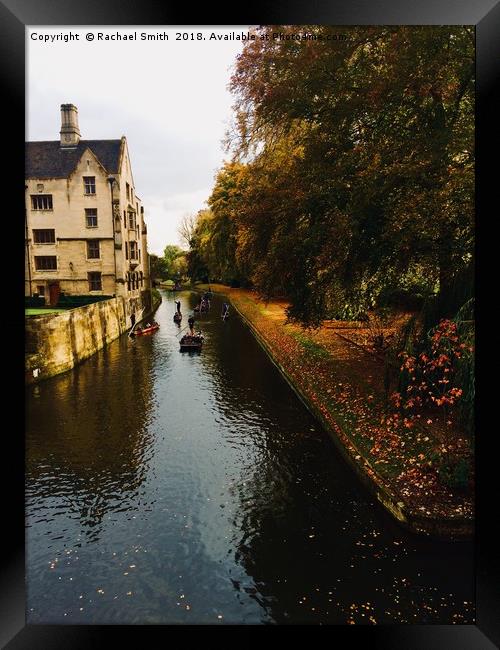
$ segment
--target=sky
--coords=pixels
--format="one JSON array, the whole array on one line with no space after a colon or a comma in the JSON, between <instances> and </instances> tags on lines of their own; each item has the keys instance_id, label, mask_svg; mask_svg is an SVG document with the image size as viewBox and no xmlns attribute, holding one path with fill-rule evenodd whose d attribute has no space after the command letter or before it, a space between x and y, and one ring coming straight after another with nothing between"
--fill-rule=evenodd
<instances>
[{"instance_id":1,"label":"sky","mask_svg":"<svg viewBox=\"0 0 500 650\"><path fill-rule=\"evenodd\" d=\"M127 139L136 191L143 203L148 231L148 248L150 253L161 254L168 243L185 247L177 232L183 216L205 208L217 171L229 156L224 150L222 141L231 119L234 100L227 87L236 57L242 48L242 41L210 39L211 34L218 36L248 34L248 27L155 27L26 27L26 63L26 140L60 140L60 104L73 103L78 109L79 125L82 139L118 139L124 134ZM99 40L99 33L110 36L135 34L138 40ZM169 39L141 40L141 33L162 37L166 34ZM187 40L176 40L176 33L187 34ZM70 34L79 36L79 40L69 40ZM86 40L87 33L93 34L93 40ZM197 33L202 33L204 40L198 40Z\"/></svg>"}]
</instances>

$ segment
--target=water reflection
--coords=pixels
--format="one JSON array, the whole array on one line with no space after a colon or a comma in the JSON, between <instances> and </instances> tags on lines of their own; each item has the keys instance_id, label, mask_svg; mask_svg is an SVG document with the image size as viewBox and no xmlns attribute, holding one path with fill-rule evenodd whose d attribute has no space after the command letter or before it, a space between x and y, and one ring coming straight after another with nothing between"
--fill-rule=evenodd
<instances>
[{"instance_id":1,"label":"water reflection","mask_svg":"<svg viewBox=\"0 0 500 650\"><path fill-rule=\"evenodd\" d=\"M265 611L268 619L281 623L292 622L369 623L461 621L471 619L473 578L471 545L452 545L429 543L405 534L363 491L313 418L308 415L273 366L262 364L256 344L252 338L245 348L237 346L225 357L223 341L220 348L214 343L207 363L211 364L211 377L218 379L213 389L224 417L224 434L227 442L251 449L244 468L244 478L231 487L235 513L231 546L235 549L234 560L244 568L245 578L234 582L235 588L252 596ZM236 342L243 338L242 324L234 320L226 335ZM254 399L243 399L249 376ZM457 593L466 594L466 605L458 600ZM440 574L439 587L434 578ZM442 572L443 563L450 569Z\"/></svg>"},{"instance_id":2,"label":"water reflection","mask_svg":"<svg viewBox=\"0 0 500 650\"><path fill-rule=\"evenodd\" d=\"M198 297L191 293L173 294L181 300L184 326L173 323L174 295L166 293L156 317L161 329L150 337L121 338L71 372L27 390L27 514L28 618L30 622L149 623L224 623L309 622L314 623L473 622L471 545L452 546L419 541L403 532L362 490L326 435L290 389L243 324L235 316L223 323L220 318L221 301L214 297L211 313L199 315L198 324L206 338L201 355L179 353L179 339Z\"/></svg>"},{"instance_id":3,"label":"water reflection","mask_svg":"<svg viewBox=\"0 0 500 650\"><path fill-rule=\"evenodd\" d=\"M80 518L89 540L99 539L99 525L107 512L126 507L127 500L133 498L144 479L151 449L152 437L147 428L152 398L151 360L148 356L136 354L134 349L128 349L127 341L123 339L116 345L110 346L72 372L37 387L36 399L28 399L27 430L27 492L28 516L42 501L47 508L47 501L63 498L71 514ZM123 356L127 357L127 363L119 363Z\"/></svg>"}]
</instances>

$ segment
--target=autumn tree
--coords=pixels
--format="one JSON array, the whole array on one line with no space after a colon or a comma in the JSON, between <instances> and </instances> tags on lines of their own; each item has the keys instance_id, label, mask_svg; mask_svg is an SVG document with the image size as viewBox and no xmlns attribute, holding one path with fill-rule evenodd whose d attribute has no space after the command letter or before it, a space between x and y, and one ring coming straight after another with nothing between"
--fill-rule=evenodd
<instances>
[{"instance_id":1,"label":"autumn tree","mask_svg":"<svg viewBox=\"0 0 500 650\"><path fill-rule=\"evenodd\" d=\"M238 59L231 86L236 98L237 137L233 151L249 162L255 188L265 186L262 198L276 196L268 211L267 248L262 249L259 258L278 259L280 268L286 271L286 290L292 302L290 315L304 322L319 321L334 309L371 304L383 290L398 287L416 274L425 279L428 289L443 292L473 256L473 185L474 39L471 27L359 27L342 29L349 37L344 41L328 40L338 29L322 26L305 27L317 40L272 40L273 26L256 29L258 36L270 37L248 42ZM280 148L293 133L301 151L273 177L269 170L280 167ZM275 285L268 273L256 274L257 285L267 293L281 289L283 278L274 270ZM280 189L285 185L289 189L284 201ZM279 32L296 31L297 27L284 27ZM255 210L248 202L246 217Z\"/></svg>"},{"instance_id":2,"label":"autumn tree","mask_svg":"<svg viewBox=\"0 0 500 650\"><path fill-rule=\"evenodd\" d=\"M207 243L207 263L210 269L210 276L226 283L239 282L245 274L241 272L236 259L236 252L238 244L238 234L241 236L239 219L242 211L246 210L248 204L245 200L246 178L247 167L239 162L225 163L217 175L215 185L211 195L208 200L211 213L210 237Z\"/></svg>"}]
</instances>

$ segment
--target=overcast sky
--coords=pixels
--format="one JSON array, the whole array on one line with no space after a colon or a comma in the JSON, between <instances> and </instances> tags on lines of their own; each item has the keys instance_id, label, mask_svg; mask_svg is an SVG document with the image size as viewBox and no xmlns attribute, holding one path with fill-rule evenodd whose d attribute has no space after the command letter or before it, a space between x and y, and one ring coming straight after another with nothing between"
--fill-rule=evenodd
<instances>
[{"instance_id":1,"label":"overcast sky","mask_svg":"<svg viewBox=\"0 0 500 650\"><path fill-rule=\"evenodd\" d=\"M227 88L233 64L242 47L242 41L208 40L212 32L218 35L247 33L247 27L110 27L48 28L38 26L27 29L27 95L26 140L58 140L60 128L60 104L71 103L77 106L82 139L117 139L125 135L128 143L137 194L143 202L148 230L148 248L151 253L162 254L165 244L181 244L177 231L182 216L203 209L212 189L215 172L228 157L221 143L230 120L233 99ZM115 35L137 33L137 41L99 41L98 32ZM203 33L206 40L175 40L175 32ZM37 37L67 36L71 33L80 35L79 40L45 42ZM140 41L141 32L169 36L168 40ZM85 40L88 32L94 33L94 41Z\"/></svg>"}]
</instances>

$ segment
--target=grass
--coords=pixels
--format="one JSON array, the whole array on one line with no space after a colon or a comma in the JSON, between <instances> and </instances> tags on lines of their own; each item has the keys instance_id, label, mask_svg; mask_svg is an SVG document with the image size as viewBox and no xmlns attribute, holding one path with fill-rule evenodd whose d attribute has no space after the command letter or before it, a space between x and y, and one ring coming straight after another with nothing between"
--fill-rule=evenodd
<instances>
[{"instance_id":1,"label":"grass","mask_svg":"<svg viewBox=\"0 0 500 650\"><path fill-rule=\"evenodd\" d=\"M329 352L321 345L313 341L304 334L300 333L292 332L292 336L301 344L304 350L316 358L330 358L331 356Z\"/></svg>"},{"instance_id":2,"label":"grass","mask_svg":"<svg viewBox=\"0 0 500 650\"><path fill-rule=\"evenodd\" d=\"M53 308L29 308L25 309L25 316L38 315L42 315L67 311L67 310L63 309Z\"/></svg>"}]
</instances>

